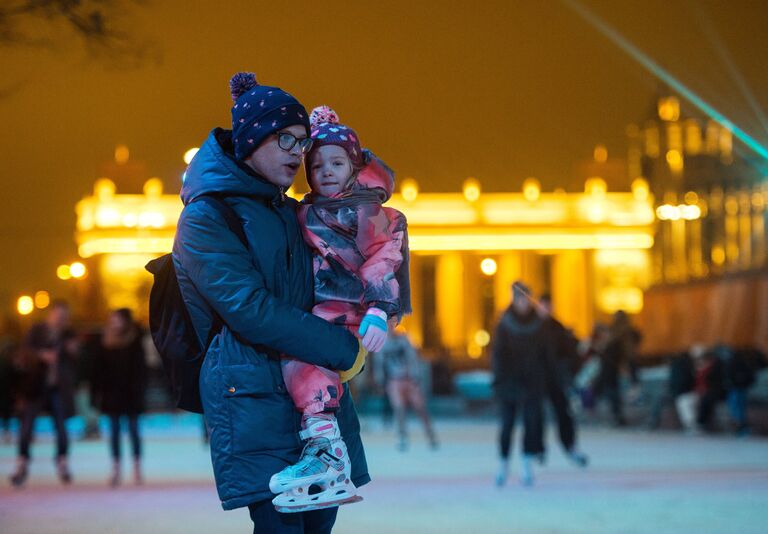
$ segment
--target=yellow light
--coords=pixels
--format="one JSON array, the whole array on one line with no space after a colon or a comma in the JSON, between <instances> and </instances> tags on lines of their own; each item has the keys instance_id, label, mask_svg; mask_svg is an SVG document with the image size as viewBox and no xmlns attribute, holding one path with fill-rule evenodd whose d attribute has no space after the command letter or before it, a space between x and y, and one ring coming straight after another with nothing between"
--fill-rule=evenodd
<instances>
[{"instance_id":1,"label":"yellow light","mask_svg":"<svg viewBox=\"0 0 768 534\"><path fill-rule=\"evenodd\" d=\"M482 272L485 276L490 276L494 275L497 271L497 263L494 259L490 258L486 258L481 261L480 267Z\"/></svg>"},{"instance_id":2,"label":"yellow light","mask_svg":"<svg viewBox=\"0 0 768 534\"><path fill-rule=\"evenodd\" d=\"M76 279L80 279L84 277L87 272L86 268L84 264L80 262L73 262L69 267L71 276Z\"/></svg>"},{"instance_id":3,"label":"yellow light","mask_svg":"<svg viewBox=\"0 0 768 534\"><path fill-rule=\"evenodd\" d=\"M523 182L523 195L529 202L533 202L539 199L540 195L540 182L536 178L530 177Z\"/></svg>"},{"instance_id":4,"label":"yellow light","mask_svg":"<svg viewBox=\"0 0 768 534\"><path fill-rule=\"evenodd\" d=\"M183 158L185 164L189 165L197 153L199 149L199 147L194 147L189 149L184 153Z\"/></svg>"},{"instance_id":5,"label":"yellow light","mask_svg":"<svg viewBox=\"0 0 768 534\"><path fill-rule=\"evenodd\" d=\"M401 194L406 202L414 202L418 195L419 191L418 184L415 179L411 178L407 178L402 181L401 187Z\"/></svg>"},{"instance_id":6,"label":"yellow light","mask_svg":"<svg viewBox=\"0 0 768 534\"><path fill-rule=\"evenodd\" d=\"M655 124L651 123L645 128L645 147L646 155L652 158L656 158L659 156L660 148L659 131Z\"/></svg>"},{"instance_id":7,"label":"yellow light","mask_svg":"<svg viewBox=\"0 0 768 534\"><path fill-rule=\"evenodd\" d=\"M711 255L712 262L717 265L722 265L725 260L725 252L722 246L716 246L712 248Z\"/></svg>"},{"instance_id":8,"label":"yellow light","mask_svg":"<svg viewBox=\"0 0 768 534\"><path fill-rule=\"evenodd\" d=\"M649 196L649 184L643 177L639 177L634 179L631 185L632 192L635 199L639 201L646 201Z\"/></svg>"},{"instance_id":9,"label":"yellow light","mask_svg":"<svg viewBox=\"0 0 768 534\"><path fill-rule=\"evenodd\" d=\"M162 213L152 212L144 212L139 214L138 221L138 226L142 228L152 227L153 228L162 228L165 224L165 218Z\"/></svg>"},{"instance_id":10,"label":"yellow light","mask_svg":"<svg viewBox=\"0 0 768 534\"><path fill-rule=\"evenodd\" d=\"M480 182L474 178L469 178L464 181L463 188L463 193L466 200L470 202L474 202L478 200L480 196L481 192Z\"/></svg>"},{"instance_id":11,"label":"yellow light","mask_svg":"<svg viewBox=\"0 0 768 534\"><path fill-rule=\"evenodd\" d=\"M603 312L612 313L621 310L630 313L637 313L643 310L643 293L641 289L636 287L620 287L610 286L600 289L598 299L599 306Z\"/></svg>"},{"instance_id":12,"label":"yellow light","mask_svg":"<svg viewBox=\"0 0 768 534\"><path fill-rule=\"evenodd\" d=\"M130 154L129 150L127 146L122 144L115 147L114 157L116 162L117 163L122 165L128 162Z\"/></svg>"},{"instance_id":13,"label":"yellow light","mask_svg":"<svg viewBox=\"0 0 768 534\"><path fill-rule=\"evenodd\" d=\"M34 309L34 302L31 296L25 295L19 297L17 301L17 310L20 315L29 315Z\"/></svg>"},{"instance_id":14,"label":"yellow light","mask_svg":"<svg viewBox=\"0 0 768 534\"><path fill-rule=\"evenodd\" d=\"M105 201L109 200L114 196L116 189L115 183L111 180L107 178L101 178L95 181L94 188L94 194L98 199L100 201Z\"/></svg>"},{"instance_id":15,"label":"yellow light","mask_svg":"<svg viewBox=\"0 0 768 534\"><path fill-rule=\"evenodd\" d=\"M153 177L146 181L143 187L143 191L144 195L152 199L157 199L161 197L163 193L163 183L161 179L156 177Z\"/></svg>"},{"instance_id":16,"label":"yellow light","mask_svg":"<svg viewBox=\"0 0 768 534\"><path fill-rule=\"evenodd\" d=\"M481 329L476 331L474 335L474 343L480 347L486 347L490 342L490 335L485 329Z\"/></svg>"},{"instance_id":17,"label":"yellow light","mask_svg":"<svg viewBox=\"0 0 768 534\"><path fill-rule=\"evenodd\" d=\"M672 172L677 173L681 172L683 169L683 159L682 155L679 150L669 150L666 154L666 160Z\"/></svg>"},{"instance_id":18,"label":"yellow light","mask_svg":"<svg viewBox=\"0 0 768 534\"><path fill-rule=\"evenodd\" d=\"M680 107L679 100L673 96L659 99L658 106L658 113L660 118L665 121L678 121L680 114Z\"/></svg>"},{"instance_id":19,"label":"yellow light","mask_svg":"<svg viewBox=\"0 0 768 534\"><path fill-rule=\"evenodd\" d=\"M70 265L62 264L57 267L56 273L58 278L62 280L69 280L72 276L70 270Z\"/></svg>"},{"instance_id":20,"label":"yellow light","mask_svg":"<svg viewBox=\"0 0 768 534\"><path fill-rule=\"evenodd\" d=\"M680 208L681 207L668 204L665 204L657 207L656 212L657 217L661 220L670 220L674 221L680 219L682 215Z\"/></svg>"},{"instance_id":21,"label":"yellow light","mask_svg":"<svg viewBox=\"0 0 768 534\"><path fill-rule=\"evenodd\" d=\"M606 146L602 144L599 144L595 146L593 153L594 160L599 163L605 163L608 158L608 152Z\"/></svg>"},{"instance_id":22,"label":"yellow light","mask_svg":"<svg viewBox=\"0 0 768 534\"><path fill-rule=\"evenodd\" d=\"M482 355L482 347L481 347L474 343L470 343L467 348L468 356L472 359L479 359Z\"/></svg>"},{"instance_id":23,"label":"yellow light","mask_svg":"<svg viewBox=\"0 0 768 534\"><path fill-rule=\"evenodd\" d=\"M681 217L686 220L695 220L701 217L701 210L698 205L681 205L677 207L680 211Z\"/></svg>"},{"instance_id":24,"label":"yellow light","mask_svg":"<svg viewBox=\"0 0 768 534\"><path fill-rule=\"evenodd\" d=\"M35 293L34 298L34 303L36 307L40 309L44 309L48 307L50 303L50 294L46 291L42 290Z\"/></svg>"},{"instance_id":25,"label":"yellow light","mask_svg":"<svg viewBox=\"0 0 768 534\"><path fill-rule=\"evenodd\" d=\"M720 130L719 143L719 147L721 154L721 161L727 164L732 162L732 150L733 144L731 131L725 128Z\"/></svg>"},{"instance_id":26,"label":"yellow light","mask_svg":"<svg viewBox=\"0 0 768 534\"><path fill-rule=\"evenodd\" d=\"M605 196L607 190L607 186L606 181L599 177L589 177L585 182L585 193L590 194L594 196L599 197Z\"/></svg>"},{"instance_id":27,"label":"yellow light","mask_svg":"<svg viewBox=\"0 0 768 534\"><path fill-rule=\"evenodd\" d=\"M98 227L112 227L119 226L121 221L120 213L116 208L105 206L97 208L95 220Z\"/></svg>"},{"instance_id":28,"label":"yellow light","mask_svg":"<svg viewBox=\"0 0 768 534\"><path fill-rule=\"evenodd\" d=\"M764 208L765 204L765 200L762 194L756 192L752 194L751 199L752 205L754 208L759 210Z\"/></svg>"},{"instance_id":29,"label":"yellow light","mask_svg":"<svg viewBox=\"0 0 768 534\"><path fill-rule=\"evenodd\" d=\"M128 237L124 238L110 237L96 238L83 240L78 247L78 254L84 258L88 258L98 254L123 253L134 253L163 254L171 251L173 243L173 237Z\"/></svg>"},{"instance_id":30,"label":"yellow light","mask_svg":"<svg viewBox=\"0 0 768 534\"><path fill-rule=\"evenodd\" d=\"M692 155L696 155L700 153L702 149L702 135L701 128L695 119L690 119L686 121L685 132L685 149L688 154Z\"/></svg>"},{"instance_id":31,"label":"yellow light","mask_svg":"<svg viewBox=\"0 0 768 534\"><path fill-rule=\"evenodd\" d=\"M139 216L135 213L128 213L123 216L122 222L125 227L132 228L137 226Z\"/></svg>"},{"instance_id":32,"label":"yellow light","mask_svg":"<svg viewBox=\"0 0 768 534\"><path fill-rule=\"evenodd\" d=\"M684 200L686 204L697 204L699 200L698 194L696 192L692 191L687 191L684 196Z\"/></svg>"},{"instance_id":33,"label":"yellow light","mask_svg":"<svg viewBox=\"0 0 768 534\"><path fill-rule=\"evenodd\" d=\"M569 250L592 249L647 249L653 246L653 236L645 232L632 232L610 233L606 232L592 233L563 232L549 233L545 232L513 233L507 230L499 233L482 233L463 234L449 233L424 235L415 233L409 236L409 244L412 251L436 252L441 251L469 251L484 250L488 251L523 250Z\"/></svg>"}]
</instances>

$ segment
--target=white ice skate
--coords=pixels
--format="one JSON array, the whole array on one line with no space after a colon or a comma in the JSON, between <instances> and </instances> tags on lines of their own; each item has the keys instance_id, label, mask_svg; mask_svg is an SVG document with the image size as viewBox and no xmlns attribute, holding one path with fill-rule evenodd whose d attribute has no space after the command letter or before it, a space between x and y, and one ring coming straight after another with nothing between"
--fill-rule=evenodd
<instances>
[{"instance_id":1,"label":"white ice skate","mask_svg":"<svg viewBox=\"0 0 768 534\"><path fill-rule=\"evenodd\" d=\"M272 501L277 511L284 513L302 512L332 507L361 501L362 497L358 496L356 488L350 479L351 467L346 446L341 437L335 416L328 414L316 414L305 419L305 430L300 432L300 438L308 440L299 462L284 469L271 477L269 486L271 491L278 494Z\"/></svg>"}]
</instances>

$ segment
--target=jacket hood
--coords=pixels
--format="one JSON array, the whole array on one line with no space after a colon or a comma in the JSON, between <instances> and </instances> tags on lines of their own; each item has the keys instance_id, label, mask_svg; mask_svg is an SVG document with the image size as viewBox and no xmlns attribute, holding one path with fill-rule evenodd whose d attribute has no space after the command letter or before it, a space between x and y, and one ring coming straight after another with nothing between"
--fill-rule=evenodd
<instances>
[{"instance_id":1,"label":"jacket hood","mask_svg":"<svg viewBox=\"0 0 768 534\"><path fill-rule=\"evenodd\" d=\"M359 171L356 182L353 188L357 187L365 189L380 189L386 195L382 199L382 203L386 202L391 196L394 190L394 172L381 160L366 149L365 154L366 165Z\"/></svg>"},{"instance_id":2,"label":"jacket hood","mask_svg":"<svg viewBox=\"0 0 768 534\"><path fill-rule=\"evenodd\" d=\"M269 199L277 199L281 197L281 189L255 173L243 164L238 162L235 158L232 143L231 131L219 128L215 128L210 134L187 168L183 180L180 196L185 205L202 195L212 193L225 195L246 196L257 196Z\"/></svg>"}]
</instances>

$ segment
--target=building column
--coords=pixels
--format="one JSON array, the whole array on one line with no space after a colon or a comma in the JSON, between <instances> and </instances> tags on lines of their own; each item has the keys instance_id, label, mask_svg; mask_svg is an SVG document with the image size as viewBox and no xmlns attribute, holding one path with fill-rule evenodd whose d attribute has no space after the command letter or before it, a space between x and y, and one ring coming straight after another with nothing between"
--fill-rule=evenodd
<instances>
[{"instance_id":1,"label":"building column","mask_svg":"<svg viewBox=\"0 0 768 534\"><path fill-rule=\"evenodd\" d=\"M448 349L460 351L464 349L464 316L465 312L464 291L464 268L461 254L453 252L440 255L437 259L435 282L436 286L436 311L442 345Z\"/></svg>"},{"instance_id":2,"label":"building column","mask_svg":"<svg viewBox=\"0 0 768 534\"><path fill-rule=\"evenodd\" d=\"M418 347L422 347L424 338L421 318L424 312L423 297L422 257L418 254L410 253L410 283L412 314L404 317L402 324L406 331L411 342Z\"/></svg>"},{"instance_id":3,"label":"building column","mask_svg":"<svg viewBox=\"0 0 768 534\"><path fill-rule=\"evenodd\" d=\"M555 255L552 262L551 284L553 304L553 312L557 319L567 327L572 329L579 338L587 337L591 332L594 321L594 314L593 297L588 283L589 277L586 252L579 250L561 252Z\"/></svg>"}]
</instances>

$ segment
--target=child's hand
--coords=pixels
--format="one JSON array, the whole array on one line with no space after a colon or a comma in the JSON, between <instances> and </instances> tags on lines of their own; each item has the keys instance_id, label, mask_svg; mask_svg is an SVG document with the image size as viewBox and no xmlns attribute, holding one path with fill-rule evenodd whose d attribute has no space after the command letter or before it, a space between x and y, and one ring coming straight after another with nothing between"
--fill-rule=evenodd
<instances>
[{"instance_id":1,"label":"child's hand","mask_svg":"<svg viewBox=\"0 0 768 534\"><path fill-rule=\"evenodd\" d=\"M362 344L364 348L370 352L376 352L381 349L386 339L387 329L387 316L385 312L374 307L369 309L361 322L358 333L362 338Z\"/></svg>"}]
</instances>

